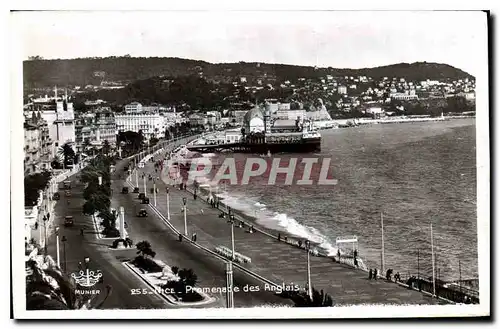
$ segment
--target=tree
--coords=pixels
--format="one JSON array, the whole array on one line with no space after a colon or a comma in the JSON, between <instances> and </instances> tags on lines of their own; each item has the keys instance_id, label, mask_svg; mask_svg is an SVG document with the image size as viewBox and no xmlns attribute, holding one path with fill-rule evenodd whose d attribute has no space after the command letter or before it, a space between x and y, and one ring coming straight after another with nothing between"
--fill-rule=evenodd
<instances>
[{"instance_id":1,"label":"tree","mask_svg":"<svg viewBox=\"0 0 500 329\"><path fill-rule=\"evenodd\" d=\"M29 175L24 178L25 200L25 206L34 206L37 202L41 191L47 188L51 178L52 174L46 170L42 172Z\"/></svg>"},{"instance_id":2,"label":"tree","mask_svg":"<svg viewBox=\"0 0 500 329\"><path fill-rule=\"evenodd\" d=\"M165 138L166 140L170 140L171 138L171 134L168 128L165 130Z\"/></svg>"},{"instance_id":3,"label":"tree","mask_svg":"<svg viewBox=\"0 0 500 329\"><path fill-rule=\"evenodd\" d=\"M137 255L138 254L144 257L147 256L154 258L156 254L157 253L153 251L151 247L151 244L147 241L141 241L136 244L137 251Z\"/></svg>"},{"instance_id":4,"label":"tree","mask_svg":"<svg viewBox=\"0 0 500 329\"><path fill-rule=\"evenodd\" d=\"M98 212L100 213L108 210L110 206L110 201L108 197L103 194L94 194L84 203L83 208L83 214L88 215L93 215Z\"/></svg>"},{"instance_id":5,"label":"tree","mask_svg":"<svg viewBox=\"0 0 500 329\"><path fill-rule=\"evenodd\" d=\"M319 291L313 288L312 291L312 300L306 292L292 293L291 298L294 302L296 307L328 307L333 306L333 300L329 294L323 292L323 290Z\"/></svg>"},{"instance_id":6,"label":"tree","mask_svg":"<svg viewBox=\"0 0 500 329\"><path fill-rule=\"evenodd\" d=\"M140 149L143 143L144 137L140 134L135 132L129 131L125 131L127 132L119 132L118 137L118 142L124 142L125 144L125 148L129 150L130 151L136 151Z\"/></svg>"},{"instance_id":7,"label":"tree","mask_svg":"<svg viewBox=\"0 0 500 329\"><path fill-rule=\"evenodd\" d=\"M76 155L70 143L64 143L59 149L58 154L62 156L63 157L64 165L66 166L70 164L74 164L75 162Z\"/></svg>"},{"instance_id":8,"label":"tree","mask_svg":"<svg viewBox=\"0 0 500 329\"><path fill-rule=\"evenodd\" d=\"M111 147L108 140L104 140L103 144L102 151L105 155L108 155L111 149Z\"/></svg>"},{"instance_id":9,"label":"tree","mask_svg":"<svg viewBox=\"0 0 500 329\"><path fill-rule=\"evenodd\" d=\"M197 276L192 269L188 269L184 268L184 269L178 271L178 275L180 279L181 282L186 286L194 287L196 285L197 281Z\"/></svg>"},{"instance_id":10,"label":"tree","mask_svg":"<svg viewBox=\"0 0 500 329\"><path fill-rule=\"evenodd\" d=\"M33 260L29 260L26 265L30 270L30 274L26 275L26 308L29 310L62 310L85 309L97 309L101 307L111 293L112 287L108 285L104 294L99 294L89 298L86 296L75 294L77 288L72 280L68 276L64 275L56 265L49 262L42 265ZM96 299L97 296L100 300Z\"/></svg>"},{"instance_id":11,"label":"tree","mask_svg":"<svg viewBox=\"0 0 500 329\"><path fill-rule=\"evenodd\" d=\"M155 137L151 137L149 141L150 146L153 146L157 144L159 140L159 139Z\"/></svg>"}]
</instances>

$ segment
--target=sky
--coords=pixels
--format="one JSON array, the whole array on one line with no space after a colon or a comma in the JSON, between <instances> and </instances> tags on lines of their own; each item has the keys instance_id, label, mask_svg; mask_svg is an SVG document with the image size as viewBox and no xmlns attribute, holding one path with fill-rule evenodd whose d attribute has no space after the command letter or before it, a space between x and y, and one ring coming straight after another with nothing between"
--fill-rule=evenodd
<instances>
[{"instance_id":1,"label":"sky","mask_svg":"<svg viewBox=\"0 0 500 329\"><path fill-rule=\"evenodd\" d=\"M343 68L355 68L372 67L397 63L423 61L449 64L474 75L487 60L487 35L486 14L479 12L430 11L426 12L342 11L325 11L281 12L263 11L244 12L202 11L198 12L136 11L120 12L66 11L46 12L16 12L12 14L16 41L20 47L20 56L25 59L36 54L46 59L63 58L120 56L128 54L134 57L144 56L175 57L204 60L213 63L247 61Z\"/></svg>"}]
</instances>

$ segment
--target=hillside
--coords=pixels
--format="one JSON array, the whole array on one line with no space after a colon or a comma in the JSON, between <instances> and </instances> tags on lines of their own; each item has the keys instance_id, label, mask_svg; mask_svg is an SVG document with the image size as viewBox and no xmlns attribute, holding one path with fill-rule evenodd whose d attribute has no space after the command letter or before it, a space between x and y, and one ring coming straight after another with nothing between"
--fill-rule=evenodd
<instances>
[{"instance_id":1,"label":"hillside","mask_svg":"<svg viewBox=\"0 0 500 329\"><path fill-rule=\"evenodd\" d=\"M390 77L403 77L408 80L442 79L473 78L470 74L446 64L419 62L410 64L404 63L372 68L354 69L324 68L278 64L252 63L243 62L233 63L214 64L203 61L175 58L161 58L157 57L137 58L124 56L120 57L67 59L45 60L28 60L23 63L24 88L37 88L58 85L62 86L71 85L84 86L90 84L97 85L102 81L123 82L129 82L141 79L145 79L155 76L167 76L171 77L186 76L203 72L203 76L209 80L228 82L239 76L245 76L248 82L252 82L256 79L264 76L268 79L279 81L292 80L302 77L308 78L324 76L328 74L333 76L358 75L365 75L377 79L385 76Z\"/></svg>"}]
</instances>

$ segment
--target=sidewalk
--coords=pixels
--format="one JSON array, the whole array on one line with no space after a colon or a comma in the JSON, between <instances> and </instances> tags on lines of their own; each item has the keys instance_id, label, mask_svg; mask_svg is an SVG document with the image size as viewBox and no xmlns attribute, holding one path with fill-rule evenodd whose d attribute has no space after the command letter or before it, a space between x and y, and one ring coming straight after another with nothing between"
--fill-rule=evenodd
<instances>
[{"instance_id":1,"label":"sidewalk","mask_svg":"<svg viewBox=\"0 0 500 329\"><path fill-rule=\"evenodd\" d=\"M440 301L415 291L403 288L395 283L382 280L368 280L368 275L363 271L357 270L347 265L335 263L330 258L322 257L310 256L312 286L318 289L323 289L333 297L335 303L347 305L371 303L382 304L438 304ZM248 227L242 228L234 226L235 250L251 259L251 263L241 264L247 268L277 283L297 284L304 289L307 281L306 253L304 249L300 249L258 232L248 233ZM182 210L182 197L187 198L187 226L188 236L196 232L198 243L212 250L219 246L231 249L231 228L226 219L218 218L220 211L211 207L199 198L195 200L189 192L170 186L169 192L171 222L179 231L184 232L184 216ZM163 174L162 181L156 183L159 192L157 196L157 209L167 217L167 209L166 178ZM155 175L153 163L147 163L141 173ZM148 192L153 185L152 181L147 181L147 193L151 203L154 204L153 196ZM139 185L141 193L143 191L142 181Z\"/></svg>"}]
</instances>

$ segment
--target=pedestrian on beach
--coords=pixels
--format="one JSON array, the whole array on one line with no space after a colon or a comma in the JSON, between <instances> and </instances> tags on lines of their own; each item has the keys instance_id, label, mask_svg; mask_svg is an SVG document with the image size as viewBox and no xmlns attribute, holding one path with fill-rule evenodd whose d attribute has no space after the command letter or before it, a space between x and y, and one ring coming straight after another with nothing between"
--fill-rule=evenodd
<instances>
[{"instance_id":1,"label":"pedestrian on beach","mask_svg":"<svg viewBox=\"0 0 500 329\"><path fill-rule=\"evenodd\" d=\"M369 280L373 279L372 278L372 274L373 275L372 269L370 269L369 272Z\"/></svg>"},{"instance_id":2,"label":"pedestrian on beach","mask_svg":"<svg viewBox=\"0 0 500 329\"><path fill-rule=\"evenodd\" d=\"M373 273L374 280L377 280L377 276L378 272L377 274L377 269L374 269L374 275Z\"/></svg>"},{"instance_id":3,"label":"pedestrian on beach","mask_svg":"<svg viewBox=\"0 0 500 329\"><path fill-rule=\"evenodd\" d=\"M299 239L298 244L299 248L303 247L302 246L302 241L300 240Z\"/></svg>"}]
</instances>

